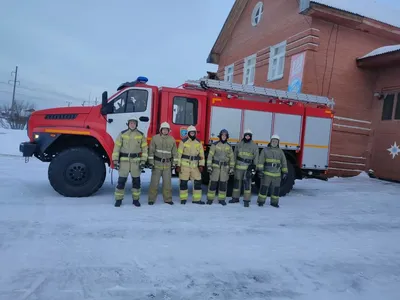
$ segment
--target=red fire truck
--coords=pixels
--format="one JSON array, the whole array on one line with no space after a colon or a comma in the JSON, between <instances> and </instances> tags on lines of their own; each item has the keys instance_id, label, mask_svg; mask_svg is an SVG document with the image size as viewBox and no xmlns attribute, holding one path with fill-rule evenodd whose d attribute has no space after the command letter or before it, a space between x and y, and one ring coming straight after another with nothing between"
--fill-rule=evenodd
<instances>
[{"instance_id":1,"label":"red fire truck","mask_svg":"<svg viewBox=\"0 0 400 300\"><path fill-rule=\"evenodd\" d=\"M20 151L27 160L33 156L44 162L49 162L48 175L51 186L60 194L69 197L85 197L94 194L103 185L106 175L106 165L113 167L111 157L115 139L119 132L125 129L128 118L135 118L139 120L139 130L145 133L149 141L158 131L160 124L165 121L171 124L171 133L178 143L187 135L187 127L192 125L196 126L198 139L203 143L206 155L210 144L216 141L219 131L224 128L229 131L232 147L242 139L244 129L250 128L253 133L253 138L260 148L266 147L272 134L278 134L281 139L280 145L287 157L289 172L288 179L282 184L281 195L286 195L293 187L295 180L307 177L323 178L328 168L334 101L325 97L290 92L208 79L188 81L178 88L160 87L149 85L146 77L139 77L134 81L121 84L110 98L105 91L102 95L102 104L90 107L63 107L35 111L30 117L27 128L29 141L20 143ZM256 175L253 181L255 189L260 185ZM208 174L204 171L203 182L208 183ZM233 188L231 183L228 195Z\"/></svg>"}]
</instances>

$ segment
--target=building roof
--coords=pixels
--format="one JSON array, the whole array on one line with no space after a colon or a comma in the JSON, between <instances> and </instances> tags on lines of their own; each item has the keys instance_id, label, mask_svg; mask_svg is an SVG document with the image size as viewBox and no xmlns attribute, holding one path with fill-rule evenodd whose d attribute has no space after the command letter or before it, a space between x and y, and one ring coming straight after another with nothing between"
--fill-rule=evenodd
<instances>
[{"instance_id":1,"label":"building roof","mask_svg":"<svg viewBox=\"0 0 400 300\"><path fill-rule=\"evenodd\" d=\"M396 27L400 27L400 10L386 3L380 3L376 0L313 0L309 2L317 3L323 5L340 10L375 20Z\"/></svg>"},{"instance_id":2,"label":"building roof","mask_svg":"<svg viewBox=\"0 0 400 300\"><path fill-rule=\"evenodd\" d=\"M400 45L389 45L391 46L386 46L378 48L363 56L357 59L362 59L375 56L381 55L392 52L400 51Z\"/></svg>"},{"instance_id":3,"label":"building roof","mask_svg":"<svg viewBox=\"0 0 400 300\"><path fill-rule=\"evenodd\" d=\"M357 66L363 68L375 68L394 67L398 67L400 64L400 45L390 45L388 46L380 47L363 56L356 59Z\"/></svg>"}]
</instances>

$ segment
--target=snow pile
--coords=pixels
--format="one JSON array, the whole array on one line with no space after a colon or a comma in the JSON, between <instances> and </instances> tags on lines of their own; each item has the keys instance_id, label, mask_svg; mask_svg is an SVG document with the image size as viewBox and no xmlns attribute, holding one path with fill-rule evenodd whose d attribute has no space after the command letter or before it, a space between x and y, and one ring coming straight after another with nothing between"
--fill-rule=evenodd
<instances>
[{"instance_id":1,"label":"snow pile","mask_svg":"<svg viewBox=\"0 0 400 300\"><path fill-rule=\"evenodd\" d=\"M25 141L29 141L29 138L27 136L27 131L25 130L18 130L6 129L0 128L0 155L19 156L23 155L19 151L19 147L20 143Z\"/></svg>"}]
</instances>

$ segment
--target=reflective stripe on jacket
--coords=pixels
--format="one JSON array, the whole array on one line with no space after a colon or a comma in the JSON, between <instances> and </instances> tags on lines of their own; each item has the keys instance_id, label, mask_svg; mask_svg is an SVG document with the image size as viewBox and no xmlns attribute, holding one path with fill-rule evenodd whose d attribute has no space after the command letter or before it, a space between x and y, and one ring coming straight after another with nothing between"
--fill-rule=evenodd
<instances>
[{"instance_id":1,"label":"reflective stripe on jacket","mask_svg":"<svg viewBox=\"0 0 400 300\"><path fill-rule=\"evenodd\" d=\"M205 166L204 150L202 145L198 139L191 140L190 138L184 138L180 143L178 149L178 160L177 165L180 166L196 168L199 166Z\"/></svg>"},{"instance_id":2,"label":"reflective stripe on jacket","mask_svg":"<svg viewBox=\"0 0 400 300\"><path fill-rule=\"evenodd\" d=\"M118 160L123 161L129 161L131 156L133 160L140 160L144 162L147 161L148 153L148 147L146 138L142 132L136 129L132 130L128 129L121 132L117 137L114 143L114 147L112 155L112 160L114 161Z\"/></svg>"},{"instance_id":3,"label":"reflective stripe on jacket","mask_svg":"<svg viewBox=\"0 0 400 300\"><path fill-rule=\"evenodd\" d=\"M258 161L259 153L259 149L257 144L253 141L252 140L246 143L243 140L237 144L235 148L234 155L235 164L235 168L239 170L247 170L249 165L253 164L256 165Z\"/></svg>"},{"instance_id":4,"label":"reflective stripe on jacket","mask_svg":"<svg viewBox=\"0 0 400 300\"><path fill-rule=\"evenodd\" d=\"M171 135L166 135L156 134L152 139L150 143L149 150L149 155L148 159L150 164L154 165L156 167L165 165L165 163L169 164L177 164L178 159L177 156L177 149L175 140Z\"/></svg>"},{"instance_id":5,"label":"reflective stripe on jacket","mask_svg":"<svg viewBox=\"0 0 400 300\"><path fill-rule=\"evenodd\" d=\"M282 173L288 173L287 162L285 155L282 149L278 147L272 147L268 146L261 151L257 167L258 170L263 172L265 175L273 177L280 177Z\"/></svg>"},{"instance_id":6,"label":"reflective stripe on jacket","mask_svg":"<svg viewBox=\"0 0 400 300\"><path fill-rule=\"evenodd\" d=\"M219 168L221 166L228 166L231 168L233 168L235 164L234 158L234 154L231 145L228 143L222 143L220 140L219 142L213 143L210 148L207 159L207 165L215 168Z\"/></svg>"}]
</instances>

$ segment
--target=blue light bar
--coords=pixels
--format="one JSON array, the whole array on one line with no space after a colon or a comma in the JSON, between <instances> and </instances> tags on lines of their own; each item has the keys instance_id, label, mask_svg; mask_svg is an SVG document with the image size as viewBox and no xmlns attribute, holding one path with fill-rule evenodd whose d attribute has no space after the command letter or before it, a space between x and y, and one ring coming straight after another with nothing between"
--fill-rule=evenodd
<instances>
[{"instance_id":1,"label":"blue light bar","mask_svg":"<svg viewBox=\"0 0 400 300\"><path fill-rule=\"evenodd\" d=\"M138 78L137 76L137 82L141 82L145 83L148 82L148 78L143 76L139 76Z\"/></svg>"}]
</instances>

